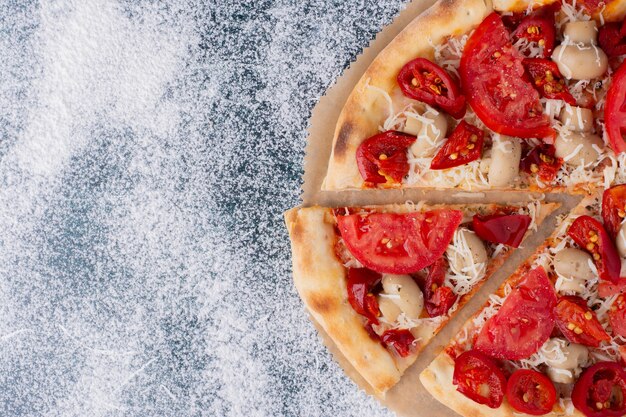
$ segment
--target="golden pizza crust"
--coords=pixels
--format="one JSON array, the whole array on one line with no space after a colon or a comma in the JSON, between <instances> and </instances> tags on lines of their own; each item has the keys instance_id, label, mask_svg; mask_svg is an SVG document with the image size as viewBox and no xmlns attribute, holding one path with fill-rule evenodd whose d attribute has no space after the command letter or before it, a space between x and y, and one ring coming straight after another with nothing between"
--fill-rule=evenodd
<instances>
[{"instance_id":1,"label":"golden pizza crust","mask_svg":"<svg viewBox=\"0 0 626 417\"><path fill-rule=\"evenodd\" d=\"M295 285L309 312L335 342L340 351L374 389L379 392L385 392L399 381L401 375L390 352L379 343L374 341L365 330L362 319L348 303L345 273L345 269L334 254L335 235L334 226L327 217L330 213L328 209L316 207L303 209L296 208L284 213L292 244L293 273Z\"/></svg>"},{"instance_id":2,"label":"golden pizza crust","mask_svg":"<svg viewBox=\"0 0 626 417\"><path fill-rule=\"evenodd\" d=\"M399 71L408 61L417 57L434 58L433 46L443 43L447 37L461 35L468 32L481 23L491 10L483 0L442 0L412 21L375 59L355 87L348 99L339 117L334 136L328 170L322 189L327 190L337 190L363 187L364 183L356 164L356 150L362 141L377 133L379 127L388 115L388 104L381 94L367 86L372 86L390 93L396 109L402 108L406 104L416 101L405 98L397 85L396 78Z\"/></svg>"},{"instance_id":3,"label":"golden pizza crust","mask_svg":"<svg viewBox=\"0 0 626 417\"><path fill-rule=\"evenodd\" d=\"M337 258L335 252L336 235L332 209L319 207L295 208L285 213L285 218L291 239L294 283L300 296L314 319L324 330L349 362L378 393L382 394L398 382L403 372L416 361L420 350L424 348L436 333L450 320L451 316L444 319L436 326L423 328L424 332L414 354L406 358L400 358L372 339L365 329L363 318L353 310L347 299L346 273L345 268ZM428 210L440 208L459 209L469 213L480 212L484 214L494 213L499 206L495 204L469 204L467 205L443 205L423 206L419 210ZM484 277L470 292L461 297L457 311L464 305L493 272L499 268L513 251L509 251L490 261ZM534 221L539 225L551 213L560 206L557 202L541 204ZM376 206L377 210L400 213L415 211L415 206L411 204Z\"/></svg>"}]
</instances>

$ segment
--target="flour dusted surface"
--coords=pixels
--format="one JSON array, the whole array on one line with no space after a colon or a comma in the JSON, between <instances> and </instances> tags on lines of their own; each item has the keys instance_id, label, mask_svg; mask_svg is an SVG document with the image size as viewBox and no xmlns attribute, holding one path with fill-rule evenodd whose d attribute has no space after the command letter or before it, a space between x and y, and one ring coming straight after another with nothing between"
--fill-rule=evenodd
<instances>
[{"instance_id":1,"label":"flour dusted surface","mask_svg":"<svg viewBox=\"0 0 626 417\"><path fill-rule=\"evenodd\" d=\"M401 7L401 1L302 2L284 1L178 2L65 0L0 5L0 107L0 323L0 415L15 416L305 416L384 416L390 414L355 387L320 344L291 283L289 247L280 213L298 203L306 123L313 105L342 70Z\"/></svg>"}]
</instances>

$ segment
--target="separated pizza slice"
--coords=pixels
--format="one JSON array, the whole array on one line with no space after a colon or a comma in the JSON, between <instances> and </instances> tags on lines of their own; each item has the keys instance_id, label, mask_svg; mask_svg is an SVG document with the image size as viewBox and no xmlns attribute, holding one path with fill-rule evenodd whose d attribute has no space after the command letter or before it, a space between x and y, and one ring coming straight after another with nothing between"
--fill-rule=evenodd
<instances>
[{"instance_id":1,"label":"separated pizza slice","mask_svg":"<svg viewBox=\"0 0 626 417\"><path fill-rule=\"evenodd\" d=\"M622 23L626 10L626 2L619 0L606 1L504 0L489 2L481 0L441 0L407 26L376 58L354 88L338 118L327 173L322 188L326 190L377 188L425 188L477 190L528 190L590 192L618 180L626 180L626 143L623 136L626 124L623 112L626 88L625 65L621 65L626 49L626 29Z\"/></svg>"},{"instance_id":2,"label":"separated pizza slice","mask_svg":"<svg viewBox=\"0 0 626 417\"><path fill-rule=\"evenodd\" d=\"M405 369L414 362L419 352L487 277L499 267L510 254L559 204L534 202L519 205L503 206L492 204L444 205L408 204L336 209L317 207L291 209L285 215L292 245L294 281L297 289L311 315L334 342L345 357L377 393L383 393L397 383Z\"/></svg>"},{"instance_id":3,"label":"separated pizza slice","mask_svg":"<svg viewBox=\"0 0 626 417\"><path fill-rule=\"evenodd\" d=\"M563 219L553 234L524 265L515 272L488 301L482 310L469 320L451 342L420 375L423 385L439 401L464 416L571 415L593 417L626 415L626 294L626 269L621 268L626 262L626 185L619 185L606 190L602 196L587 198Z\"/></svg>"}]
</instances>

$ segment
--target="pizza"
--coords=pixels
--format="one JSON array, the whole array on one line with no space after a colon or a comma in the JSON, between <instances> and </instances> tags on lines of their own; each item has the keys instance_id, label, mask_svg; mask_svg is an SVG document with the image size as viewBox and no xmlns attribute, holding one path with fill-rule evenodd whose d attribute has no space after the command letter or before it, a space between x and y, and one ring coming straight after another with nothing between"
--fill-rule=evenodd
<instances>
[{"instance_id":1,"label":"pizza","mask_svg":"<svg viewBox=\"0 0 626 417\"><path fill-rule=\"evenodd\" d=\"M482 310L473 316L450 343L420 375L423 385L437 399L463 416L490 415L496 416L533 415L622 416L626 414L626 279L621 277L626 269L626 184L610 187L600 196L587 198L562 221L549 239L490 298Z\"/></svg>"},{"instance_id":2,"label":"pizza","mask_svg":"<svg viewBox=\"0 0 626 417\"><path fill-rule=\"evenodd\" d=\"M538 1L510 0L494 1L492 9L484 0L442 0L405 28L375 59L354 88L339 116L334 135L326 176L322 186L324 190L411 188L478 190L520 190L589 193L623 179L626 163L624 133L626 125L622 106L626 92L626 69L619 71L626 45L626 27L621 23L626 11L626 3L621 0L546 0Z\"/></svg>"},{"instance_id":3,"label":"pizza","mask_svg":"<svg viewBox=\"0 0 626 417\"><path fill-rule=\"evenodd\" d=\"M535 202L519 205L474 204L458 205L441 205L411 204L339 208L335 209L319 207L297 208L288 211L285 216L292 243L293 267L295 285L308 310L347 359L375 391L382 394L398 382L402 374L415 360L419 352L473 293L506 259L558 204Z\"/></svg>"},{"instance_id":4,"label":"pizza","mask_svg":"<svg viewBox=\"0 0 626 417\"><path fill-rule=\"evenodd\" d=\"M441 0L410 23L374 60L352 90L338 117L321 191L333 191L337 207L298 207L284 214L292 245L294 283L310 314L353 367L380 397L395 386L423 349L511 253L559 204L530 200L509 205L495 204L492 196L521 191L574 194L568 201L584 199L574 210L563 215L551 236L502 286L419 376L424 387L438 400L463 416L574 415L592 417L626 415L626 267L626 128L626 0ZM346 202L394 198L388 189L455 189L482 202L469 204L427 204L422 201L391 205L351 205ZM486 190L500 193L474 193Z\"/></svg>"}]
</instances>

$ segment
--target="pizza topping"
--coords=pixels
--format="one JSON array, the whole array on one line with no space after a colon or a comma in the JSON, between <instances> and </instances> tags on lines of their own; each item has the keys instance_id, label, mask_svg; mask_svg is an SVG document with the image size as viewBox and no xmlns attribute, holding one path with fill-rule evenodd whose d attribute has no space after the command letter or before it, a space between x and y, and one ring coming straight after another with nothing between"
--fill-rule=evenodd
<instances>
[{"instance_id":1,"label":"pizza topping","mask_svg":"<svg viewBox=\"0 0 626 417\"><path fill-rule=\"evenodd\" d=\"M525 58L523 63L534 85L543 97L550 99L557 99L562 100L571 105L576 105L576 100L569 91L564 79L558 69L557 65L550 60L538 58Z\"/></svg>"},{"instance_id":2,"label":"pizza topping","mask_svg":"<svg viewBox=\"0 0 626 417\"><path fill-rule=\"evenodd\" d=\"M626 217L626 184L614 186L604 191L602 201L602 216L606 230L612 238L617 238L619 230Z\"/></svg>"},{"instance_id":3,"label":"pizza topping","mask_svg":"<svg viewBox=\"0 0 626 417\"><path fill-rule=\"evenodd\" d=\"M615 300L612 305L608 313L609 317L609 321L614 334L619 336L626 337L626 297L624 294L620 294ZM624 278L623 281L626 281Z\"/></svg>"},{"instance_id":4,"label":"pizza topping","mask_svg":"<svg viewBox=\"0 0 626 417\"><path fill-rule=\"evenodd\" d=\"M449 262L451 275L447 279L456 294L464 294L470 291L476 283L482 279L485 273L488 259L488 255L484 243L475 233L466 228L459 228L454 234L453 240L446 250L446 255Z\"/></svg>"},{"instance_id":5,"label":"pizza topping","mask_svg":"<svg viewBox=\"0 0 626 417\"><path fill-rule=\"evenodd\" d=\"M572 394L572 400L575 407L587 417L619 417L626 414L626 373L620 364L613 362L599 362L585 370L575 384Z\"/></svg>"},{"instance_id":6,"label":"pizza topping","mask_svg":"<svg viewBox=\"0 0 626 417\"><path fill-rule=\"evenodd\" d=\"M487 174L490 187L509 187L516 181L519 175L519 170L522 148L520 139L508 137L503 135L496 134L492 136L491 161L490 161Z\"/></svg>"},{"instance_id":7,"label":"pizza topping","mask_svg":"<svg viewBox=\"0 0 626 417\"><path fill-rule=\"evenodd\" d=\"M546 183L551 183L556 177L557 172L563 164L563 160L555 156L556 150L553 145L541 144L532 149L528 155L521 160L520 167L521 170L527 173L536 175L542 181Z\"/></svg>"},{"instance_id":8,"label":"pizza topping","mask_svg":"<svg viewBox=\"0 0 626 417\"><path fill-rule=\"evenodd\" d=\"M557 65L560 71L567 79L582 80L588 80L601 77L605 74L608 68L608 58L604 51L595 45L595 36L586 42L575 42L566 35L563 41L554 51L551 58ZM578 25L578 21L574 23L568 23L567 26L574 25ZM578 32L575 26L570 32Z\"/></svg>"},{"instance_id":9,"label":"pizza topping","mask_svg":"<svg viewBox=\"0 0 626 417\"><path fill-rule=\"evenodd\" d=\"M571 342L593 347L599 346L600 342L610 340L610 336L606 332L598 320L595 313L590 309L582 298L573 296L564 296L559 299L555 309L555 313L556 325L566 338Z\"/></svg>"},{"instance_id":10,"label":"pizza topping","mask_svg":"<svg viewBox=\"0 0 626 417\"><path fill-rule=\"evenodd\" d=\"M579 166L590 167L593 163L597 162L604 144L603 140L598 136L593 134L581 133L562 130L558 134L554 143L555 151L555 156L562 159L566 165L577 167Z\"/></svg>"},{"instance_id":11,"label":"pizza topping","mask_svg":"<svg viewBox=\"0 0 626 417\"><path fill-rule=\"evenodd\" d=\"M593 262L591 255L581 249L575 248L565 248L558 251L554 257L552 264L554 270L561 279L557 281L557 288L559 292L566 293L575 293L579 294L585 291L585 284L586 280L594 276L595 272L592 270Z\"/></svg>"},{"instance_id":12,"label":"pizza topping","mask_svg":"<svg viewBox=\"0 0 626 417\"><path fill-rule=\"evenodd\" d=\"M551 411L556 401L556 390L553 383L544 375L536 371L527 369L521 369L516 371L509 377L506 388L506 397L510 405L516 410L523 413L534 415L540 415L545 414Z\"/></svg>"},{"instance_id":13,"label":"pizza topping","mask_svg":"<svg viewBox=\"0 0 626 417\"><path fill-rule=\"evenodd\" d=\"M598 36L599 44L609 57L614 57L626 54L626 19L622 24L615 22L607 23L600 28Z\"/></svg>"},{"instance_id":14,"label":"pizza topping","mask_svg":"<svg viewBox=\"0 0 626 417\"><path fill-rule=\"evenodd\" d=\"M493 215L485 216L475 215L473 218L473 228L479 237L483 239L496 244L501 243L516 248L520 245L531 222L531 216L516 214L510 215Z\"/></svg>"},{"instance_id":15,"label":"pizza topping","mask_svg":"<svg viewBox=\"0 0 626 417\"><path fill-rule=\"evenodd\" d=\"M544 114L539 95L525 76L521 54L514 49L509 39L509 35L498 13L492 13L480 25L467 42L462 57L460 66L461 84L469 104L483 123L495 132L522 138L540 138L552 136L554 132L550 125L549 118Z\"/></svg>"},{"instance_id":16,"label":"pizza topping","mask_svg":"<svg viewBox=\"0 0 626 417\"><path fill-rule=\"evenodd\" d=\"M401 183L403 178L406 176L409 170L409 165L407 157L407 149L415 141L416 137L400 132L392 131L388 131L373 136L367 139L357 148L356 155L357 165L360 173L366 183L376 184L383 183Z\"/></svg>"},{"instance_id":17,"label":"pizza topping","mask_svg":"<svg viewBox=\"0 0 626 417\"><path fill-rule=\"evenodd\" d=\"M579 132L592 132L594 125L594 120L593 111L590 109L582 107L565 105L559 116L559 119L567 130Z\"/></svg>"},{"instance_id":18,"label":"pizza topping","mask_svg":"<svg viewBox=\"0 0 626 417\"><path fill-rule=\"evenodd\" d=\"M502 404L506 383L506 379L504 374L492 359L478 351L472 350L463 353L456 358L453 376L453 384L457 385L457 391L479 404L483 404L491 408L497 408Z\"/></svg>"},{"instance_id":19,"label":"pizza topping","mask_svg":"<svg viewBox=\"0 0 626 417\"><path fill-rule=\"evenodd\" d=\"M551 380L558 383L567 384L574 382L574 378L578 376L582 370L582 367L587 363L589 356L589 349L581 344L571 343L562 338L555 337L547 341L542 347L540 351L543 355L542 362L548 366L546 371Z\"/></svg>"},{"instance_id":20,"label":"pizza topping","mask_svg":"<svg viewBox=\"0 0 626 417\"><path fill-rule=\"evenodd\" d=\"M430 168L434 170L446 169L466 164L481 157L484 139L484 135L483 131L465 121L461 121L451 134L443 146L432 160Z\"/></svg>"},{"instance_id":21,"label":"pizza topping","mask_svg":"<svg viewBox=\"0 0 626 417\"><path fill-rule=\"evenodd\" d=\"M611 239L600 222L589 216L580 216L573 222L568 231L568 235L582 248L591 254L598 271L598 276L602 279L616 283L620 276L621 262L613 243Z\"/></svg>"},{"instance_id":22,"label":"pizza topping","mask_svg":"<svg viewBox=\"0 0 626 417\"><path fill-rule=\"evenodd\" d=\"M463 217L463 212L456 210L433 210L435 211L404 213L406 214L387 213L355 214L336 217L340 233L351 253L365 266L380 273L401 274L416 272L432 264L443 255Z\"/></svg>"},{"instance_id":23,"label":"pizza topping","mask_svg":"<svg viewBox=\"0 0 626 417\"><path fill-rule=\"evenodd\" d=\"M424 294L426 299L426 311L430 317L436 317L446 315L456 301L457 296L450 287L444 286L445 276L449 266L446 257L440 257L435 263L430 266L425 284Z\"/></svg>"},{"instance_id":24,"label":"pizza topping","mask_svg":"<svg viewBox=\"0 0 626 417\"><path fill-rule=\"evenodd\" d=\"M554 12L554 7L548 6L537 11L525 17L512 34L513 40L526 39L527 41L536 43L542 50L542 56L545 58L549 57L554 47L556 34Z\"/></svg>"},{"instance_id":25,"label":"pizza topping","mask_svg":"<svg viewBox=\"0 0 626 417\"><path fill-rule=\"evenodd\" d=\"M365 268L348 268L347 280L348 300L353 309L359 314L367 318L370 323L378 324L379 310L377 299L373 292L374 288L381 282L381 274Z\"/></svg>"},{"instance_id":26,"label":"pizza topping","mask_svg":"<svg viewBox=\"0 0 626 417\"><path fill-rule=\"evenodd\" d=\"M401 70L397 79L400 87L402 91L407 97L424 102L429 105L439 108L447 112L454 118L459 119L465 115L466 109L466 101L465 96L461 94L460 89L456 83L448 73L438 65L427 59L423 58L416 58L406 64Z\"/></svg>"},{"instance_id":27,"label":"pizza topping","mask_svg":"<svg viewBox=\"0 0 626 417\"><path fill-rule=\"evenodd\" d=\"M400 357L407 357L414 351L415 339L411 332L405 329L392 329L385 331L381 337L382 342L388 347L392 347Z\"/></svg>"},{"instance_id":28,"label":"pizza topping","mask_svg":"<svg viewBox=\"0 0 626 417\"><path fill-rule=\"evenodd\" d=\"M609 144L615 153L626 152L626 141L625 137L626 133L626 65L622 64L614 75L610 86L606 96L606 100L604 117L605 121L605 127L609 140Z\"/></svg>"},{"instance_id":29,"label":"pizza topping","mask_svg":"<svg viewBox=\"0 0 626 417\"><path fill-rule=\"evenodd\" d=\"M553 310L557 300L554 289L543 268L539 267L528 272L506 298L499 311L486 322L477 337L474 348L484 353L496 358L515 360L526 358L536 352L548 340L554 326L554 315Z\"/></svg>"},{"instance_id":30,"label":"pizza topping","mask_svg":"<svg viewBox=\"0 0 626 417\"><path fill-rule=\"evenodd\" d=\"M392 300L405 315L409 319L418 319L422 312L424 304L424 298L421 290L415 281L411 276L407 275L384 274L382 282L384 293L388 295L393 296Z\"/></svg>"}]
</instances>

